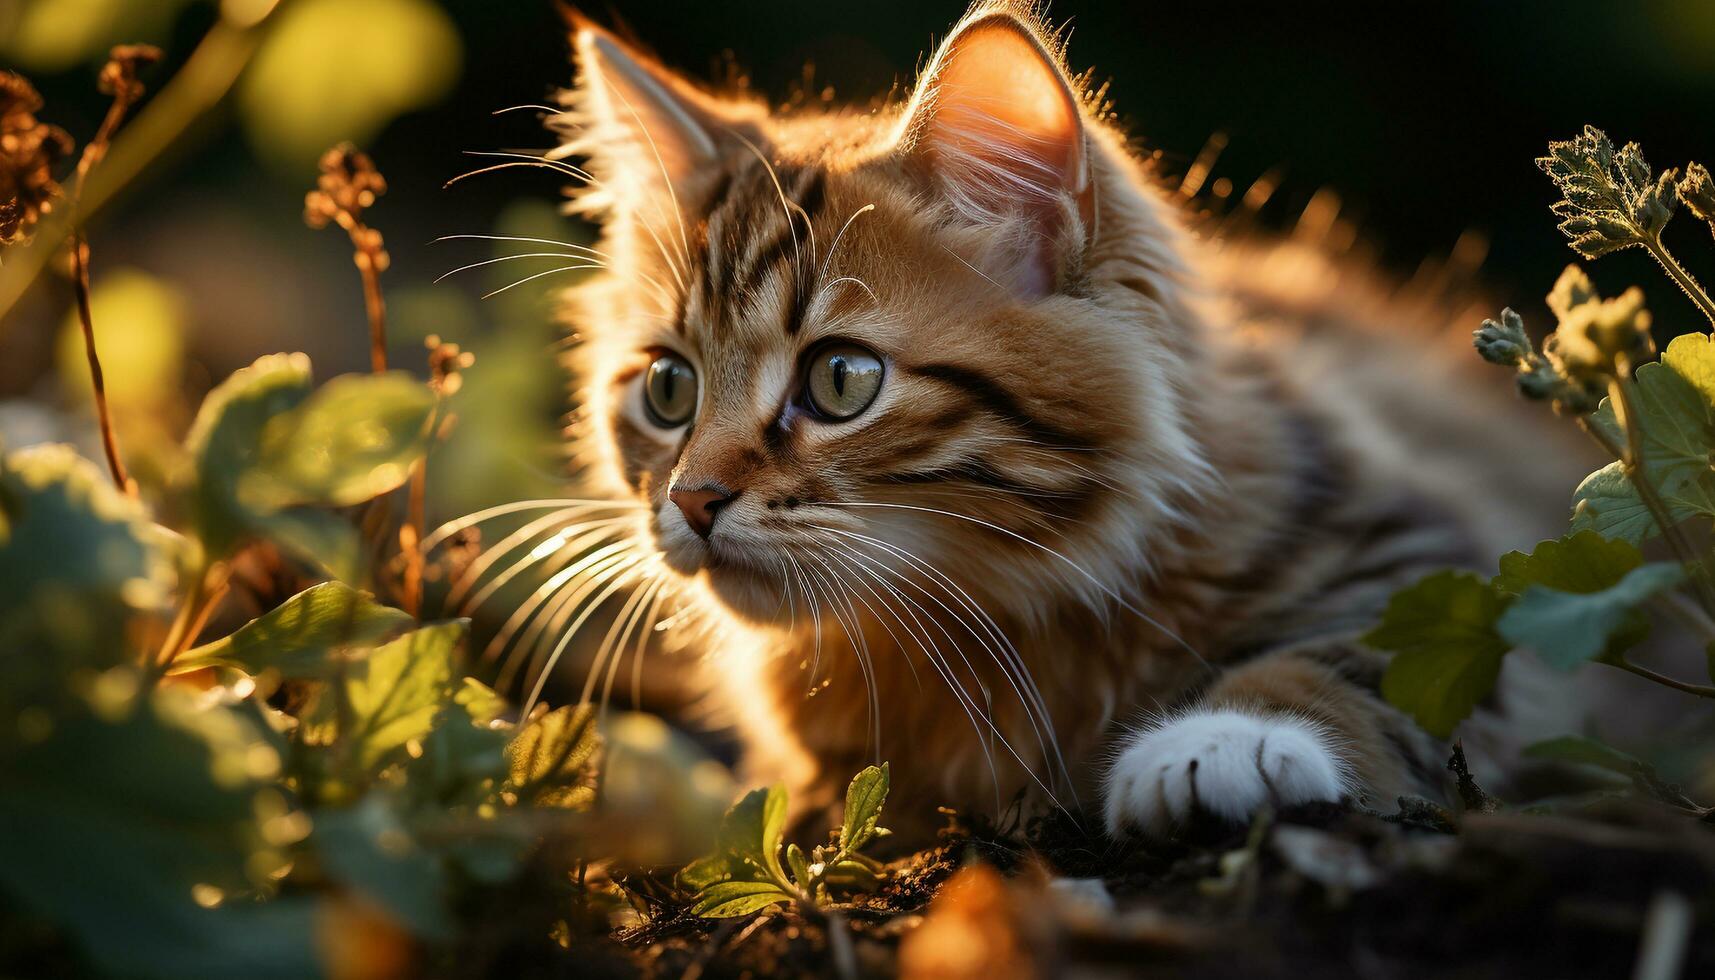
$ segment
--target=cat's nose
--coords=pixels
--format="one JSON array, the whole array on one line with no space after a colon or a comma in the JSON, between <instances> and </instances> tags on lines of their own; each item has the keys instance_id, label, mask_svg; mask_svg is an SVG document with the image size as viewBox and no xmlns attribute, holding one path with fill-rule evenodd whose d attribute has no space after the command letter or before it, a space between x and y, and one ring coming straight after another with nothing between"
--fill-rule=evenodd
<instances>
[{"instance_id":1,"label":"cat's nose","mask_svg":"<svg viewBox=\"0 0 1715 980\"><path fill-rule=\"evenodd\" d=\"M707 484L696 489L675 487L669 490L669 498L680 510L691 529L701 537L708 539L719 511L732 502L738 495L737 491L730 492L716 484Z\"/></svg>"}]
</instances>

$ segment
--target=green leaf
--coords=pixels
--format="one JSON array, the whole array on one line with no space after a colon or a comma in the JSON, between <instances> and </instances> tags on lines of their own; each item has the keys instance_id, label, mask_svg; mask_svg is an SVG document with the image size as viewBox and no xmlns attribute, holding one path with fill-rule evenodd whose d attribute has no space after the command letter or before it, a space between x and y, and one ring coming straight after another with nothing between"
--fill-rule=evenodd
<instances>
[{"instance_id":1,"label":"green leaf","mask_svg":"<svg viewBox=\"0 0 1715 980\"><path fill-rule=\"evenodd\" d=\"M0 543L0 648L14 650L31 647L41 656L41 663L0 662L0 686L22 685L24 672L63 675L67 665L61 660L55 673L51 652L98 666L110 666L124 659L123 632L126 621L136 612L162 612L167 608L175 581L174 558L179 546L173 536L153 523L141 505L117 490L106 473L65 445L39 445L9 453L0 469L0 493L11 512L9 536Z\"/></svg>"},{"instance_id":2,"label":"green leaf","mask_svg":"<svg viewBox=\"0 0 1715 980\"><path fill-rule=\"evenodd\" d=\"M455 655L469 630L467 620L456 620L423 627L378 648L349 666L340 687L351 726L338 734L358 768L371 772L407 743L430 733L443 705L451 698Z\"/></svg>"},{"instance_id":3,"label":"green leaf","mask_svg":"<svg viewBox=\"0 0 1715 980\"><path fill-rule=\"evenodd\" d=\"M381 792L372 792L354 807L324 809L317 813L312 841L327 874L386 909L415 934L426 939L443 938L451 923L446 908L446 885L444 869L438 856L422 847L395 809L395 802Z\"/></svg>"},{"instance_id":4,"label":"green leaf","mask_svg":"<svg viewBox=\"0 0 1715 980\"><path fill-rule=\"evenodd\" d=\"M729 881L714 885L702 892L691 909L692 914L707 918L727 918L748 915L773 905L792 901L792 897L771 881Z\"/></svg>"},{"instance_id":5,"label":"green leaf","mask_svg":"<svg viewBox=\"0 0 1715 980\"><path fill-rule=\"evenodd\" d=\"M506 749L509 768L508 787L538 805L575 809L585 809L594 801L593 777L588 767L601 742L594 723L594 710L589 704L565 706L540 714L520 730Z\"/></svg>"},{"instance_id":6,"label":"green leaf","mask_svg":"<svg viewBox=\"0 0 1715 980\"><path fill-rule=\"evenodd\" d=\"M783 840L788 806L787 794L783 785L776 785L767 791L761 813L761 858L773 877L779 880L786 878L779 856Z\"/></svg>"},{"instance_id":7,"label":"green leaf","mask_svg":"<svg viewBox=\"0 0 1715 980\"><path fill-rule=\"evenodd\" d=\"M1498 622L1499 633L1514 644L1532 647L1545 662L1564 670L1599 656L1614 635L1623 630L1636 637L1638 606L1651 596L1684 582L1685 574L1680 565L1669 563L1654 563L1633 569L1618 583L1601 591L1584 594L1559 591L1532 585L1503 614Z\"/></svg>"},{"instance_id":8,"label":"green leaf","mask_svg":"<svg viewBox=\"0 0 1715 980\"><path fill-rule=\"evenodd\" d=\"M1477 577L1467 572L1446 571L1432 575L1393 596L1380 623L1362 639L1370 646L1395 653L1383 677L1382 692L1388 701L1414 717L1428 732L1445 738L1493 688L1508 644L1494 629L1508 599Z\"/></svg>"},{"instance_id":9,"label":"green leaf","mask_svg":"<svg viewBox=\"0 0 1715 980\"><path fill-rule=\"evenodd\" d=\"M869 766L857 774L849 784L845 802L844 818L840 831L839 846L842 851L853 851L863 846L879 833L886 833L877 826L890 785L890 771L887 763L879 767Z\"/></svg>"},{"instance_id":10,"label":"green leaf","mask_svg":"<svg viewBox=\"0 0 1715 980\"><path fill-rule=\"evenodd\" d=\"M422 741L422 755L411 763L407 772L407 786L420 800L437 804L474 803L485 799L508 775L506 748L513 736L509 730L476 720L455 695L455 700L445 706L429 735Z\"/></svg>"},{"instance_id":11,"label":"green leaf","mask_svg":"<svg viewBox=\"0 0 1715 980\"><path fill-rule=\"evenodd\" d=\"M225 557L256 530L254 517L239 502L238 487L246 471L255 465L261 434L269 420L300 405L312 391L311 362L304 354L276 354L265 356L231 375L206 395L185 442L196 466L197 483L192 498L193 517L203 544L213 557Z\"/></svg>"},{"instance_id":12,"label":"green leaf","mask_svg":"<svg viewBox=\"0 0 1715 980\"><path fill-rule=\"evenodd\" d=\"M186 652L175 664L173 673L181 673L210 666L231 666L255 675L270 668L291 679L325 679L331 675L340 649L367 646L407 627L415 621L408 613L375 602L372 596L336 581L313 586L222 639Z\"/></svg>"},{"instance_id":13,"label":"green leaf","mask_svg":"<svg viewBox=\"0 0 1715 980\"><path fill-rule=\"evenodd\" d=\"M401 486L427 447L427 425L435 402L429 389L404 371L374 375L347 375L330 380L296 408L270 418L261 431L258 456L237 487L241 499L249 510L266 513L298 505L351 506Z\"/></svg>"},{"instance_id":14,"label":"green leaf","mask_svg":"<svg viewBox=\"0 0 1715 980\"><path fill-rule=\"evenodd\" d=\"M1574 495L1574 510L1571 526L1574 530L1592 530L1606 537L1623 540L1637 545L1661 533L1654 517L1637 492L1621 463L1615 462L1592 473L1581 482ZM1697 517L1715 518L1715 473L1686 466L1647 465L1646 471L1667 508L1670 520L1677 523Z\"/></svg>"},{"instance_id":15,"label":"green leaf","mask_svg":"<svg viewBox=\"0 0 1715 980\"><path fill-rule=\"evenodd\" d=\"M1560 539L1543 540L1528 554L1515 551L1504 555L1499 562L1499 573L1490 584L1503 593L1518 595L1533 585L1574 593L1590 593L1611 587L1644 562L1636 547L1623 540L1609 540L1592 531L1582 531Z\"/></svg>"},{"instance_id":16,"label":"green leaf","mask_svg":"<svg viewBox=\"0 0 1715 980\"><path fill-rule=\"evenodd\" d=\"M1596 739L1584 736L1564 736L1531 744L1522 751L1525 757L1572 763L1603 769L1628 777L1649 770L1648 765L1638 758L1614 748Z\"/></svg>"},{"instance_id":17,"label":"green leaf","mask_svg":"<svg viewBox=\"0 0 1715 980\"><path fill-rule=\"evenodd\" d=\"M45 739L11 743L0 761L0 886L9 900L63 927L107 974L151 977L298 976L314 974L312 923L304 905L276 903L258 908L235 897L266 885L288 863L285 848L299 840L309 824L274 784L280 759L250 720L230 708L198 701L172 689L138 697L135 677L120 667L97 680L99 695L86 707L56 711ZM219 908L200 908L193 897L223 902Z\"/></svg>"},{"instance_id":18,"label":"green leaf","mask_svg":"<svg viewBox=\"0 0 1715 980\"><path fill-rule=\"evenodd\" d=\"M801 848L796 843L788 845L786 850L788 865L792 874L792 880L802 889L809 888L812 876L805 856Z\"/></svg>"},{"instance_id":19,"label":"green leaf","mask_svg":"<svg viewBox=\"0 0 1715 980\"><path fill-rule=\"evenodd\" d=\"M501 718L507 710L507 701L491 688L472 677L465 677L454 697L454 701L466 711L474 723L486 725Z\"/></svg>"},{"instance_id":20,"label":"green leaf","mask_svg":"<svg viewBox=\"0 0 1715 980\"><path fill-rule=\"evenodd\" d=\"M1710 452L1715 448L1715 351L1708 334L1687 333L1672 340L1658 362L1640 366L1634 374L1638 422L1643 431L1644 470L1669 506L1672 518L1680 521L1694 516L1715 517L1715 481L1711 480ZM1574 528L1586 527L1636 543L1660 532L1617 462L1587 477L1575 494ZM1591 421L1617 443L1625 442L1611 404L1606 399Z\"/></svg>"}]
</instances>

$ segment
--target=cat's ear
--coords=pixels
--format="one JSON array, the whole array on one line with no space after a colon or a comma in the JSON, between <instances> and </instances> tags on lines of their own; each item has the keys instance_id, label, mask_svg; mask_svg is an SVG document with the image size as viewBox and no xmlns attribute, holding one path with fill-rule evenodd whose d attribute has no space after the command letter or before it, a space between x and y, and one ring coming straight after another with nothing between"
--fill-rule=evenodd
<instances>
[{"instance_id":1,"label":"cat's ear","mask_svg":"<svg viewBox=\"0 0 1715 980\"><path fill-rule=\"evenodd\" d=\"M571 124L575 133L568 152L589 158L591 167L613 194L629 185L647 190L665 180L669 189L683 195L685 184L710 169L733 144L755 127L669 70L579 14L571 13L578 78L571 96Z\"/></svg>"},{"instance_id":2,"label":"cat's ear","mask_svg":"<svg viewBox=\"0 0 1715 980\"><path fill-rule=\"evenodd\" d=\"M927 66L907 109L900 138L902 150L919 162L962 214L981 223L1023 222L1023 235L1014 248L1016 267L1009 271L1019 291L1036 295L1052 289L1066 248L1082 247L1094 228L1095 200L1084 122L1077 93L1061 65L1057 41L1009 9L973 15L953 30Z\"/></svg>"}]
</instances>

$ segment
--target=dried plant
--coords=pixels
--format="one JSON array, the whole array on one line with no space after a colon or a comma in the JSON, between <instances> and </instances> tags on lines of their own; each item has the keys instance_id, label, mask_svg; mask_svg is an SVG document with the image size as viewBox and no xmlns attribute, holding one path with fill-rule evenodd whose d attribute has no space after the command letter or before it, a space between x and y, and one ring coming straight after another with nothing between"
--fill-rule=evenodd
<instances>
[{"instance_id":1,"label":"dried plant","mask_svg":"<svg viewBox=\"0 0 1715 980\"><path fill-rule=\"evenodd\" d=\"M346 231L354 248L354 260L362 277L370 326L372 371L378 373L386 370L385 306L378 275L389 267L390 261L380 233L364 223L363 215L387 189L385 180L368 156L348 143L331 148L321 158L317 187L305 196L305 221L313 230L336 224Z\"/></svg>"},{"instance_id":2,"label":"dried plant","mask_svg":"<svg viewBox=\"0 0 1715 980\"><path fill-rule=\"evenodd\" d=\"M430 423L431 435L424 458L416 463L411 476L406 518L399 531L399 541L403 563L401 602L407 611L420 615L426 560L422 544L424 532L427 470L427 452L449 436L457 418L445 410L445 400L462 388L462 372L475 364L475 355L454 343L444 341L436 334L424 339L429 352L430 387L435 397L435 411Z\"/></svg>"},{"instance_id":3,"label":"dried plant","mask_svg":"<svg viewBox=\"0 0 1715 980\"><path fill-rule=\"evenodd\" d=\"M42 108L41 97L27 79L12 72L0 72L0 245L9 245L28 240L41 218L51 212L62 191L52 172L56 164L71 153L74 145L70 136L59 127L40 122L34 114Z\"/></svg>"}]
</instances>

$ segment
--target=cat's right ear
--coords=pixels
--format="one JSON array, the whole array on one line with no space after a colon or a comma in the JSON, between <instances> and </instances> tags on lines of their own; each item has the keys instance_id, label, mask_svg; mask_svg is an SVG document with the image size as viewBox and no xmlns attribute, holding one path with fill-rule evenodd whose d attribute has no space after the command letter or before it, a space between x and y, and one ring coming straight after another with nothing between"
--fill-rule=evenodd
<instances>
[{"instance_id":1,"label":"cat's right ear","mask_svg":"<svg viewBox=\"0 0 1715 980\"><path fill-rule=\"evenodd\" d=\"M570 13L578 79L570 100L569 126L573 135L566 152L589 159L589 167L605 187L604 200L631 189L646 194L660 189L678 197L698 174L712 170L715 163L753 127L648 56L642 54L578 13Z\"/></svg>"}]
</instances>

